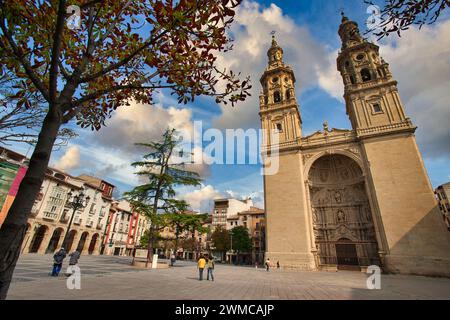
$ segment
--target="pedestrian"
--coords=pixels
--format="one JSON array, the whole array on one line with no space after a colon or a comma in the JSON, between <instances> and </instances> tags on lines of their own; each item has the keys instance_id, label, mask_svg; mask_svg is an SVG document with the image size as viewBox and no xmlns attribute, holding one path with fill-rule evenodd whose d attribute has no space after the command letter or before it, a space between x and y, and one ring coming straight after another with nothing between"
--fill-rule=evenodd
<instances>
[{"instance_id":1,"label":"pedestrian","mask_svg":"<svg viewBox=\"0 0 450 320\"><path fill-rule=\"evenodd\" d=\"M270 268L270 263L271 263L269 258L268 257L265 263L266 267L266 271L269 272Z\"/></svg>"},{"instance_id":2,"label":"pedestrian","mask_svg":"<svg viewBox=\"0 0 450 320\"><path fill-rule=\"evenodd\" d=\"M204 256L202 255L201 255L198 261L199 278L200 281L204 280L203 279L203 272L206 265L206 260Z\"/></svg>"},{"instance_id":3,"label":"pedestrian","mask_svg":"<svg viewBox=\"0 0 450 320\"><path fill-rule=\"evenodd\" d=\"M211 280L214 281L214 277L213 272L215 267L214 258L212 257L210 257L207 262L207 281L208 279L208 282L211 275Z\"/></svg>"},{"instance_id":4,"label":"pedestrian","mask_svg":"<svg viewBox=\"0 0 450 320\"><path fill-rule=\"evenodd\" d=\"M170 260L171 264L169 265L174 266L174 264L176 261L176 257L174 253L172 253Z\"/></svg>"},{"instance_id":5,"label":"pedestrian","mask_svg":"<svg viewBox=\"0 0 450 320\"><path fill-rule=\"evenodd\" d=\"M280 269L280 264L278 260L277 263L277 269Z\"/></svg>"},{"instance_id":6,"label":"pedestrian","mask_svg":"<svg viewBox=\"0 0 450 320\"><path fill-rule=\"evenodd\" d=\"M53 257L54 259L53 269L51 275L52 276L59 276L59 274L61 270L63 262L67 254L63 246L60 250L55 253Z\"/></svg>"},{"instance_id":7,"label":"pedestrian","mask_svg":"<svg viewBox=\"0 0 450 320\"><path fill-rule=\"evenodd\" d=\"M69 265L77 265L80 255L80 252L77 250L76 250L69 255L70 259L69 261Z\"/></svg>"}]
</instances>

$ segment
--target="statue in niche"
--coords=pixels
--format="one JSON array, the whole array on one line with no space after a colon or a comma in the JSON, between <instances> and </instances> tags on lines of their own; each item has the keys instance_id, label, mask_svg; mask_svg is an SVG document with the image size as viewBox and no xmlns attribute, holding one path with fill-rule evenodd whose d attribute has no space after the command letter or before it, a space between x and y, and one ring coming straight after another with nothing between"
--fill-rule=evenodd
<instances>
[{"instance_id":1,"label":"statue in niche","mask_svg":"<svg viewBox=\"0 0 450 320\"><path fill-rule=\"evenodd\" d=\"M337 204L343 203L342 202L342 195L340 191L335 191L334 196L334 198Z\"/></svg>"},{"instance_id":2,"label":"statue in niche","mask_svg":"<svg viewBox=\"0 0 450 320\"><path fill-rule=\"evenodd\" d=\"M338 223L343 224L341 223L345 223L346 217L345 218L345 213L341 210L340 209L337 213L337 219Z\"/></svg>"}]
</instances>

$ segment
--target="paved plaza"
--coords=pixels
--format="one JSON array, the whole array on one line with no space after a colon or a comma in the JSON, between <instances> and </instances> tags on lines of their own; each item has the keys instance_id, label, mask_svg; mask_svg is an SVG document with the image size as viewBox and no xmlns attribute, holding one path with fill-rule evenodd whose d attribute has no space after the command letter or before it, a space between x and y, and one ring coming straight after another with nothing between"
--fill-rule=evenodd
<instances>
[{"instance_id":1,"label":"paved plaza","mask_svg":"<svg viewBox=\"0 0 450 320\"><path fill-rule=\"evenodd\" d=\"M89 300L106 299L157 299L206 300L271 300L356 299L450 299L450 279L399 275L381 275L381 290L367 290L366 285L367 274L347 271L333 272L297 272L274 270L270 272L260 269L216 264L215 281L198 281L196 265L191 262L178 262L174 268L154 270L142 270L130 266L131 258L110 256L82 256L79 265L82 273L80 290L68 290L66 284L67 278L63 275L57 278L48 276L53 262L51 255L36 255L31 254L20 257L9 292L8 299L85 299ZM63 271L68 267L65 263Z\"/></svg>"}]
</instances>

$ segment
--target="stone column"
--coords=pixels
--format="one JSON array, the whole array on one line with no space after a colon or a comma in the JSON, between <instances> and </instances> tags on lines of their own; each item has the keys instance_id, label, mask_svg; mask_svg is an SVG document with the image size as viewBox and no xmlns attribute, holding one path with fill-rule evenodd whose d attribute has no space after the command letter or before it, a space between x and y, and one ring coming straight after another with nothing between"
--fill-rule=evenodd
<instances>
[{"instance_id":1,"label":"stone column","mask_svg":"<svg viewBox=\"0 0 450 320\"><path fill-rule=\"evenodd\" d=\"M29 253L30 247L31 242L35 233L34 227L30 227L26 234L22 243L21 252L21 254L25 254Z\"/></svg>"},{"instance_id":2,"label":"stone column","mask_svg":"<svg viewBox=\"0 0 450 320\"><path fill-rule=\"evenodd\" d=\"M41 243L37 253L40 254L45 254L46 252L46 250L49 244L53 234L55 228L47 225L47 229L44 237Z\"/></svg>"},{"instance_id":3,"label":"stone column","mask_svg":"<svg viewBox=\"0 0 450 320\"><path fill-rule=\"evenodd\" d=\"M96 243L94 247L93 253L91 254L96 255L100 255L100 251L102 239L101 240L100 234L97 238ZM106 247L105 250L106 252Z\"/></svg>"},{"instance_id":4,"label":"stone column","mask_svg":"<svg viewBox=\"0 0 450 320\"><path fill-rule=\"evenodd\" d=\"M75 234L73 239L71 248L68 248L67 250L69 253L73 251L77 248L79 240L80 240L81 233L77 230L77 233Z\"/></svg>"},{"instance_id":5,"label":"stone column","mask_svg":"<svg viewBox=\"0 0 450 320\"><path fill-rule=\"evenodd\" d=\"M84 246L81 251L80 254L84 255L88 255L89 254L88 252L92 236L92 234L88 233L88 235L85 240L84 245Z\"/></svg>"}]
</instances>

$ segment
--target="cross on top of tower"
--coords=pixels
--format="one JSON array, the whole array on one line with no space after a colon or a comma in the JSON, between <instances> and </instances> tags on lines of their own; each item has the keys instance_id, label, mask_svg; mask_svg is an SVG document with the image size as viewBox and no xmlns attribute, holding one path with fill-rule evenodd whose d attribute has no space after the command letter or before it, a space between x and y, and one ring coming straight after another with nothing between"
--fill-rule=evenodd
<instances>
[{"instance_id":1,"label":"cross on top of tower","mask_svg":"<svg viewBox=\"0 0 450 320\"><path fill-rule=\"evenodd\" d=\"M344 22L348 20L348 19L345 15L345 8L341 7L339 10L340 13L342 17L342 22Z\"/></svg>"}]
</instances>

